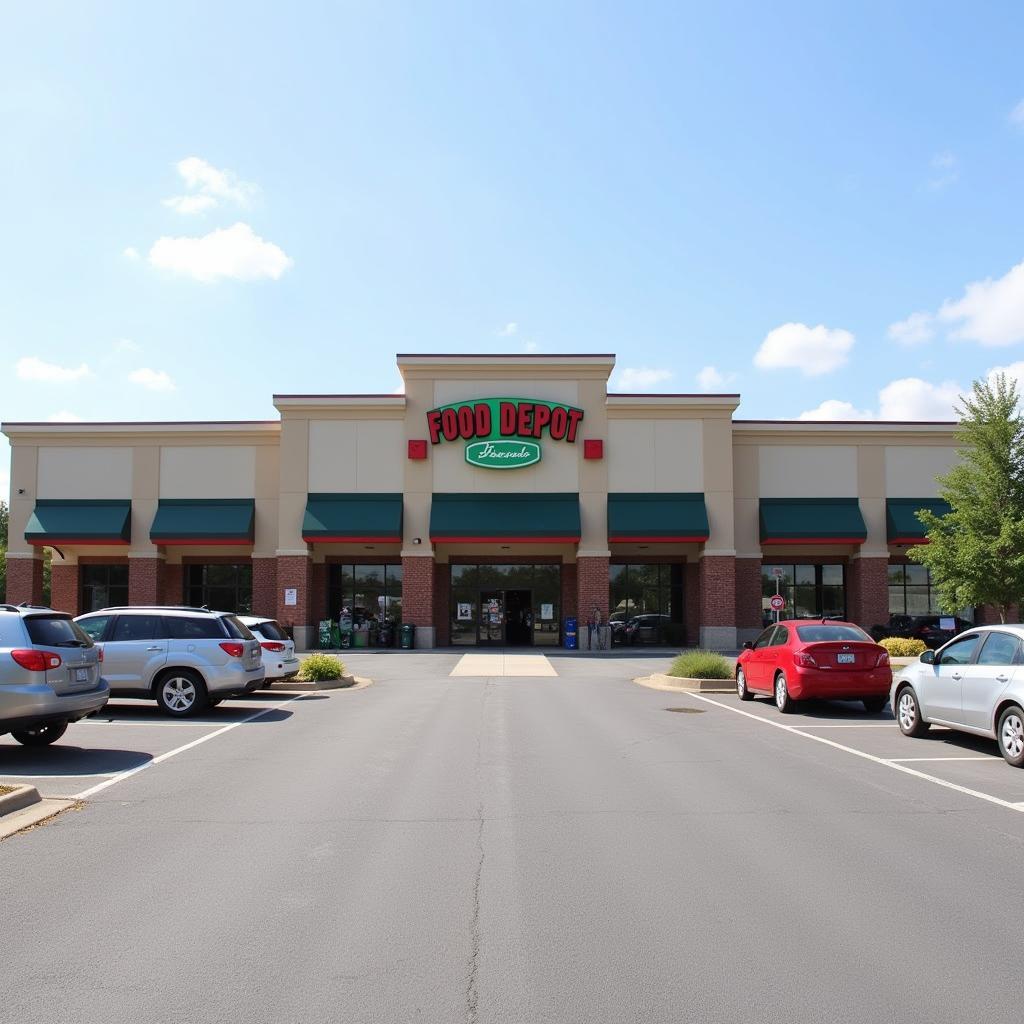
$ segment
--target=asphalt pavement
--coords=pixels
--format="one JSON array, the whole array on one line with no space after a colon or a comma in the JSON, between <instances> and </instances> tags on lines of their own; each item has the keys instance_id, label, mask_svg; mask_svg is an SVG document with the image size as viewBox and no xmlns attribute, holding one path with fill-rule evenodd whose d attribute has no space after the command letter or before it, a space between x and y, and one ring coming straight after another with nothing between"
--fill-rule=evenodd
<instances>
[{"instance_id":1,"label":"asphalt pavement","mask_svg":"<svg viewBox=\"0 0 1024 1024\"><path fill-rule=\"evenodd\" d=\"M0 741L0 782L33 773L54 795L84 795L83 807L0 843L3 925L0 931L0 1020L36 1022L274 1022L559 1022L1007 1022L1021 1019L1019 877L1024 832L1024 774L1004 765L991 744L940 732L921 742L902 738L889 717L829 704L783 719L770 704L654 691L629 681L667 665L667 659L551 657L557 677L451 677L458 654L353 654L349 667L376 682L367 689L289 696L281 692L223 705L194 726L175 727L142 704L111 705L107 720L74 725L53 753L64 776L46 775L46 758Z\"/></svg>"}]
</instances>

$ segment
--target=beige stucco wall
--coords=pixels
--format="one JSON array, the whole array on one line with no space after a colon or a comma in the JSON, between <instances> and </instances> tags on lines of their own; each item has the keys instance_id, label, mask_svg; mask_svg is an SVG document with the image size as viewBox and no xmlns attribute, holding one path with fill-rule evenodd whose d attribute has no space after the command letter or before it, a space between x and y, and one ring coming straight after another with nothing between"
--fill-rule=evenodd
<instances>
[{"instance_id":1,"label":"beige stucco wall","mask_svg":"<svg viewBox=\"0 0 1024 1024\"><path fill-rule=\"evenodd\" d=\"M38 458L37 497L45 499L129 499L132 495L132 449L122 447L72 447L40 447Z\"/></svg>"},{"instance_id":2,"label":"beige stucco wall","mask_svg":"<svg viewBox=\"0 0 1024 1024\"><path fill-rule=\"evenodd\" d=\"M165 446L160 451L159 496L163 498L253 498L255 490L255 447L242 445L234 446L211 445L207 446Z\"/></svg>"},{"instance_id":3,"label":"beige stucco wall","mask_svg":"<svg viewBox=\"0 0 1024 1024\"><path fill-rule=\"evenodd\" d=\"M936 476L946 473L959 461L954 447L931 447L900 445L891 445L884 448L886 496L894 498L924 498L939 497Z\"/></svg>"},{"instance_id":4,"label":"beige stucco wall","mask_svg":"<svg viewBox=\"0 0 1024 1024\"><path fill-rule=\"evenodd\" d=\"M309 424L309 492L401 492L403 484L403 462L405 458L405 427L402 420L313 420Z\"/></svg>"},{"instance_id":5,"label":"beige stucco wall","mask_svg":"<svg viewBox=\"0 0 1024 1024\"><path fill-rule=\"evenodd\" d=\"M611 492L698 492L703 490L702 420L642 419L617 419L609 422L606 455L608 462L608 487Z\"/></svg>"},{"instance_id":6,"label":"beige stucco wall","mask_svg":"<svg viewBox=\"0 0 1024 1024\"><path fill-rule=\"evenodd\" d=\"M853 497L858 495L858 462L856 445L761 445L759 452L759 496L767 498L832 497Z\"/></svg>"}]
</instances>

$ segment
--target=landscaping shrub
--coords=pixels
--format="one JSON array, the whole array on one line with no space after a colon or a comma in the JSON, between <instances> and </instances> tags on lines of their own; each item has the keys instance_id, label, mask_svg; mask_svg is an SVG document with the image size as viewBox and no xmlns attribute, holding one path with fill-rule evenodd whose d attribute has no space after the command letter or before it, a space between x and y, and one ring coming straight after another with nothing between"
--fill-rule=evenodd
<instances>
[{"instance_id":1,"label":"landscaping shrub","mask_svg":"<svg viewBox=\"0 0 1024 1024\"><path fill-rule=\"evenodd\" d=\"M729 661L724 657L716 652L698 649L680 654L674 661L668 674L675 677L730 680L733 676L733 670Z\"/></svg>"},{"instance_id":2,"label":"landscaping shrub","mask_svg":"<svg viewBox=\"0 0 1024 1024\"><path fill-rule=\"evenodd\" d=\"M337 656L318 653L314 653L308 656L303 662L297 678L304 681L314 682L336 680L344 674L344 665Z\"/></svg>"},{"instance_id":3,"label":"landscaping shrub","mask_svg":"<svg viewBox=\"0 0 1024 1024\"><path fill-rule=\"evenodd\" d=\"M888 637L879 641L879 645L886 649L891 657L917 657L927 649L924 642L915 638Z\"/></svg>"}]
</instances>

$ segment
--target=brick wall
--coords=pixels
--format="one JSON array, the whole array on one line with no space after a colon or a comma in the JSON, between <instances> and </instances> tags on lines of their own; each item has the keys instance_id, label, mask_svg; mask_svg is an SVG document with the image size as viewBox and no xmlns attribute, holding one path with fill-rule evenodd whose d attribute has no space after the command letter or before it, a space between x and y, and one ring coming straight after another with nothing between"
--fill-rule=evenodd
<instances>
[{"instance_id":1,"label":"brick wall","mask_svg":"<svg viewBox=\"0 0 1024 1024\"><path fill-rule=\"evenodd\" d=\"M160 582L161 592L160 603L171 605L181 604L185 602L184 583L184 566L180 563L163 563Z\"/></svg>"},{"instance_id":2,"label":"brick wall","mask_svg":"<svg viewBox=\"0 0 1024 1024\"><path fill-rule=\"evenodd\" d=\"M730 555L705 555L699 560L700 582L700 624L704 627L731 627L736 625L736 584L735 557Z\"/></svg>"},{"instance_id":3,"label":"brick wall","mask_svg":"<svg viewBox=\"0 0 1024 1024\"><path fill-rule=\"evenodd\" d=\"M51 566L51 587L50 606L55 609L73 615L78 615L80 611L80 573L78 564L70 564L53 562Z\"/></svg>"},{"instance_id":4,"label":"brick wall","mask_svg":"<svg viewBox=\"0 0 1024 1024\"><path fill-rule=\"evenodd\" d=\"M576 563L577 579L577 611L579 620L583 623L589 618L595 605L599 610L603 621L607 622L609 613L610 582L609 573L610 558L601 556L579 556Z\"/></svg>"},{"instance_id":5,"label":"brick wall","mask_svg":"<svg viewBox=\"0 0 1024 1024\"><path fill-rule=\"evenodd\" d=\"M560 628L564 628L564 620L568 617L578 617L578 579L576 563L564 563L561 568L561 619Z\"/></svg>"},{"instance_id":6,"label":"brick wall","mask_svg":"<svg viewBox=\"0 0 1024 1024\"><path fill-rule=\"evenodd\" d=\"M433 603L435 635L435 643L439 646L447 646L450 642L450 592L451 570L450 565L437 563L434 567L434 588Z\"/></svg>"},{"instance_id":7,"label":"brick wall","mask_svg":"<svg viewBox=\"0 0 1024 1024\"><path fill-rule=\"evenodd\" d=\"M277 562L275 558L252 558L252 591L253 613L262 616L275 617L277 613Z\"/></svg>"},{"instance_id":8,"label":"brick wall","mask_svg":"<svg viewBox=\"0 0 1024 1024\"><path fill-rule=\"evenodd\" d=\"M42 604L43 591L42 586L42 558L8 558L6 565L6 588L5 601L15 604L26 602L33 604Z\"/></svg>"},{"instance_id":9,"label":"brick wall","mask_svg":"<svg viewBox=\"0 0 1024 1024\"><path fill-rule=\"evenodd\" d=\"M888 558L884 557L854 558L848 565L847 588L847 613L851 620L866 629L877 624L884 624L889 619L888 578Z\"/></svg>"},{"instance_id":10,"label":"brick wall","mask_svg":"<svg viewBox=\"0 0 1024 1024\"><path fill-rule=\"evenodd\" d=\"M753 558L736 558L735 563L736 593L735 602L736 624L739 629L762 629L762 598L761 559Z\"/></svg>"},{"instance_id":11,"label":"brick wall","mask_svg":"<svg viewBox=\"0 0 1024 1024\"><path fill-rule=\"evenodd\" d=\"M686 562L683 568L685 644L693 646L699 644L700 628L700 562Z\"/></svg>"},{"instance_id":12,"label":"brick wall","mask_svg":"<svg viewBox=\"0 0 1024 1024\"><path fill-rule=\"evenodd\" d=\"M309 612L310 585L311 581L311 560L308 556L298 555L283 555L276 558L276 576L277 588L275 598L275 617L282 626L300 627L305 628L313 625ZM284 605L284 590L292 587L297 591L295 605Z\"/></svg>"},{"instance_id":13,"label":"brick wall","mask_svg":"<svg viewBox=\"0 0 1024 1024\"><path fill-rule=\"evenodd\" d=\"M421 626L432 626L434 622L434 561L432 556L406 556L402 558L403 574L402 605L403 622Z\"/></svg>"},{"instance_id":14,"label":"brick wall","mask_svg":"<svg viewBox=\"0 0 1024 1024\"><path fill-rule=\"evenodd\" d=\"M164 560L154 557L129 558L129 604L152 605L161 603L161 571Z\"/></svg>"}]
</instances>

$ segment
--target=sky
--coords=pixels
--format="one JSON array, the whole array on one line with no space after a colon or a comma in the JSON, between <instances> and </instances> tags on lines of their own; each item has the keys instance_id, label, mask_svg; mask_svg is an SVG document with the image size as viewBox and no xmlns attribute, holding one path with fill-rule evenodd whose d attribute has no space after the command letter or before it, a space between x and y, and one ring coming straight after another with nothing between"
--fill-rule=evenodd
<instances>
[{"instance_id":1,"label":"sky","mask_svg":"<svg viewBox=\"0 0 1024 1024\"><path fill-rule=\"evenodd\" d=\"M36 2L3 4L0 65L0 413L3 421L273 419L272 393L391 392L400 387L395 352L615 352L614 391L740 392L738 418L949 419L961 391L1000 367L1024 379L1024 4L1008 3L675 3L531 2L196 3ZM0 443L0 493L8 493L8 448Z\"/></svg>"}]
</instances>

